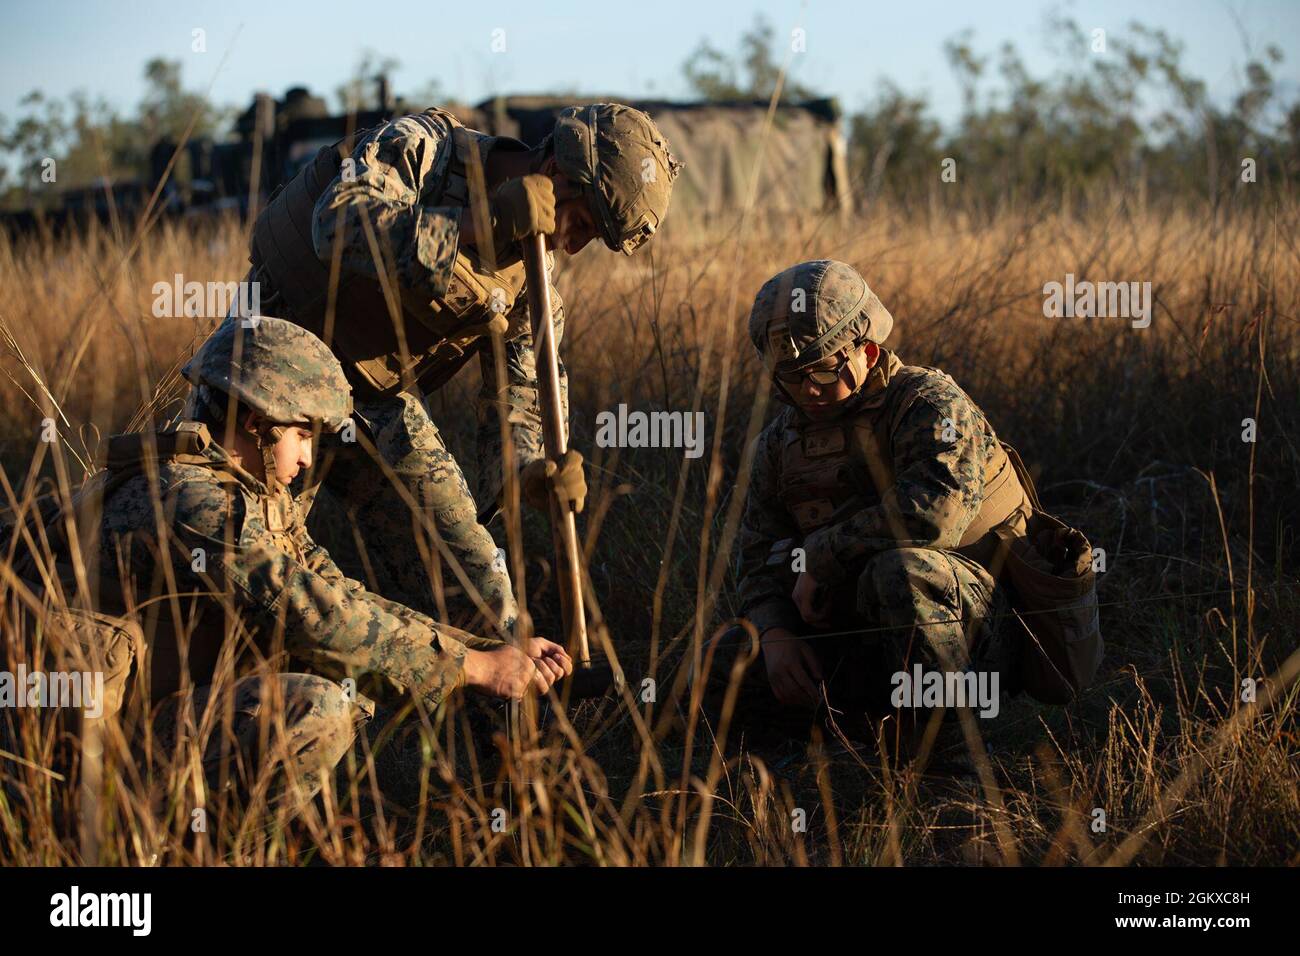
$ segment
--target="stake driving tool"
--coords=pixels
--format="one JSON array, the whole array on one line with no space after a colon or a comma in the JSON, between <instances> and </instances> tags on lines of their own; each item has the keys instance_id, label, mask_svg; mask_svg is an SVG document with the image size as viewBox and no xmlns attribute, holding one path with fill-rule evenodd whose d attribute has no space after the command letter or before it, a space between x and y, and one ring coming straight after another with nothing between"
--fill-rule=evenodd
<instances>
[{"instance_id":1,"label":"stake driving tool","mask_svg":"<svg viewBox=\"0 0 1300 956\"><path fill-rule=\"evenodd\" d=\"M550 513L567 650L574 659L574 673L557 686L557 693L579 699L599 697L614 684L614 674L609 661L602 656L592 657L583 600L581 557L574 513L553 494L550 498ZM559 467L568 450L564 417L560 394L558 357L554 333L549 285L545 264L545 235L537 234L523 240L523 260L525 268L528 306L536 357L545 456Z\"/></svg>"}]
</instances>

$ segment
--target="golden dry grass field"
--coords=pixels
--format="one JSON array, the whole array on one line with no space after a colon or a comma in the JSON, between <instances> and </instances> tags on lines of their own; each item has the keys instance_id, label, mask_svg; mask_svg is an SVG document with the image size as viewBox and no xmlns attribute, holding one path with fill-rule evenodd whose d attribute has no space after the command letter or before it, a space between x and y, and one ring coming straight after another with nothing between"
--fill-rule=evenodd
<instances>
[{"instance_id":1,"label":"golden dry grass field","mask_svg":"<svg viewBox=\"0 0 1300 956\"><path fill-rule=\"evenodd\" d=\"M119 730L108 733L102 757L79 759L59 726L33 723L16 754L0 755L0 864L368 863L553 864L1295 864L1300 861L1300 727L1297 723L1300 478L1300 205L1151 209L1118 201L1074 210L1051 207L981 214L935 209L916 217L882 206L850 221L769 222L708 236L664 235L629 261L592 249L561 265L557 285L566 305L573 444L587 456L592 494L580 522L596 605L628 680L624 693L562 711L471 748L466 708L379 722L303 816L290 820L203 790L197 774L136 765ZM838 257L858 267L897 319L891 345L907 363L939 366L955 377L1033 470L1046 507L1080 528L1108 557L1098 588L1107 655L1096 685L1070 707L1043 706L1021 696L982 727L975 779L926 776L832 735L736 752L693 709L682 663L736 614L733 539L747 484L745 447L772 407L744 325L754 293L767 277L798 260ZM27 509L38 494L79 485L105 436L176 410L176 370L217 318L154 318L152 285L178 273L198 281L240 279L246 254L240 225L162 221L138 241L103 228L65 238L0 240L0 316L8 337L0 359L0 451L6 508ZM693 461L674 449L598 449L593 441L597 412L628 407L706 412L708 451ZM1126 320L1044 318L1043 285L1066 277L1151 282L1156 307L1149 329ZM429 401L434 421L471 467L477 371L469 369ZM528 518L530 604L542 634L556 628L557 602L544 577L550 537L542 519ZM11 575L0 575L10 651L19 600ZM60 442L41 441L45 417L57 419ZM205 807L210 827L192 833L193 808ZM640 699L644 678L655 679L656 700ZM1246 679L1257 681L1254 703L1241 699ZM1242 441L1246 418L1256 421L1256 441ZM795 809L808 819L805 833L790 826Z\"/></svg>"}]
</instances>

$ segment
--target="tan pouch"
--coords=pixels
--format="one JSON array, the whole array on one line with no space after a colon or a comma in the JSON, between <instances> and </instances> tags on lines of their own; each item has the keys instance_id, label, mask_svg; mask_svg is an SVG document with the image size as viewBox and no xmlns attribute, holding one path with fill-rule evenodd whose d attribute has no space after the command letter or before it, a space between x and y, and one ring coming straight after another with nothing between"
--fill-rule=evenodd
<instances>
[{"instance_id":1,"label":"tan pouch","mask_svg":"<svg viewBox=\"0 0 1300 956\"><path fill-rule=\"evenodd\" d=\"M131 694L133 680L143 665L145 654L144 634L137 622L111 615L73 608L53 608L47 612L44 630L44 656L48 670L103 675L102 693L103 697L101 719L115 716L123 710Z\"/></svg>"},{"instance_id":2,"label":"tan pouch","mask_svg":"<svg viewBox=\"0 0 1300 956\"><path fill-rule=\"evenodd\" d=\"M1041 510L1030 517L1024 537L1008 529L995 529L1003 548L1002 582L1011 588L1015 610L1023 627L1018 676L1020 685L1040 702L1066 704L1093 683L1105 649L1100 632L1095 574L1091 567L1092 549L1084 534Z\"/></svg>"}]
</instances>

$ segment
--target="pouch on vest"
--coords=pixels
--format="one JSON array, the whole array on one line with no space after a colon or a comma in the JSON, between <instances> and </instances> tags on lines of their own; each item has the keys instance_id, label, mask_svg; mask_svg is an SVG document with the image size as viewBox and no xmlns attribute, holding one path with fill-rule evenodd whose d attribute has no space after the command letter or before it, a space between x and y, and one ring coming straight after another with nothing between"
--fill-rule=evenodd
<instances>
[{"instance_id":1,"label":"pouch on vest","mask_svg":"<svg viewBox=\"0 0 1300 956\"><path fill-rule=\"evenodd\" d=\"M1091 546L1084 534L1042 510L1033 483L1014 449L1007 450L1034 507L1022 536L1009 527L994 529L1001 543L998 559L1002 562L1000 580L1011 589L1015 611L1024 627L1018 670L1019 684L1041 703L1068 703L1094 682L1105 649L1101 635Z\"/></svg>"},{"instance_id":2,"label":"pouch on vest","mask_svg":"<svg viewBox=\"0 0 1300 956\"><path fill-rule=\"evenodd\" d=\"M118 714L129 700L135 677L144 665L146 645L142 628L132 619L66 605L52 606L48 602L34 621L28 609L23 646L33 656L30 667L43 666L50 672L102 674L103 684L102 719ZM110 437L100 461L107 469L96 474L73 498L72 505L83 555L97 542L99 518L105 499L128 480L144 471L145 460L213 465L201 452L212 442L207 427L200 422L181 422L174 431L159 433L131 433ZM68 595L77 591L76 576L67 558L68 541L63 508L52 498L41 502L39 512L28 517L28 523L40 522L45 528L45 538L56 551L52 571ZM25 546L17 550L14 572L31 586L38 598L43 590L33 557ZM101 570L101 584L107 575Z\"/></svg>"},{"instance_id":3,"label":"pouch on vest","mask_svg":"<svg viewBox=\"0 0 1300 956\"><path fill-rule=\"evenodd\" d=\"M93 702L103 710L96 717L103 719L115 716L122 710L130 694L132 681L145 659L145 642L142 628L134 621L105 614L68 607L50 608L45 620L45 658L50 671L86 674L102 674L102 701Z\"/></svg>"},{"instance_id":4,"label":"pouch on vest","mask_svg":"<svg viewBox=\"0 0 1300 956\"><path fill-rule=\"evenodd\" d=\"M47 681L41 706L50 708L52 716L77 715L84 721L112 719L123 710L131 696L134 681L145 658L146 644L142 628L134 620L40 600L41 585L25 580L20 586L32 588L35 602L29 596L17 602L11 620L16 626L18 639L8 644L8 660L0 652L0 663L12 670L22 664L30 674L43 673ZM18 694L29 693L27 688L19 687Z\"/></svg>"},{"instance_id":5,"label":"pouch on vest","mask_svg":"<svg viewBox=\"0 0 1300 956\"><path fill-rule=\"evenodd\" d=\"M447 291L441 301L414 302L403 299L403 341L398 339L391 315L365 325L363 333L343 322L337 332L348 335L363 334L367 340L367 349L343 348L343 337L338 338L340 346L369 387L379 394L389 394L417 382L427 391L436 387L461 368L478 339L496 332L514 338L527 326L519 320L513 328L507 316L524 286L524 270L522 264L493 272L483 266L476 255L462 251L456 255ZM355 282L354 288L360 289L365 283Z\"/></svg>"},{"instance_id":6,"label":"pouch on vest","mask_svg":"<svg viewBox=\"0 0 1300 956\"><path fill-rule=\"evenodd\" d=\"M85 610L23 600L17 614L18 640L8 642L8 667L26 666L29 684L33 675L43 671L44 681L35 684L41 694L39 709L10 710L8 717L0 717L0 746L8 739L9 747L21 755L25 750L63 781L59 786L71 793L81 792L81 813L94 811L85 801L105 792L105 752L111 745L119 759L128 758L120 746L134 737L144 715L144 695L135 691L136 676L142 667L145 644L141 628L133 622ZM19 686L16 692L30 696L32 687ZM33 745L41 751L38 756L27 749Z\"/></svg>"}]
</instances>

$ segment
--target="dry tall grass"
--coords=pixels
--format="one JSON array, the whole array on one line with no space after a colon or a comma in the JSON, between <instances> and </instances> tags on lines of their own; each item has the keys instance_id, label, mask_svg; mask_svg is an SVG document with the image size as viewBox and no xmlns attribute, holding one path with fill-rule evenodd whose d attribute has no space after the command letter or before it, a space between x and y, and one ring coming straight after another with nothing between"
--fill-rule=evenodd
<instances>
[{"instance_id":1,"label":"dry tall grass","mask_svg":"<svg viewBox=\"0 0 1300 956\"><path fill-rule=\"evenodd\" d=\"M539 731L525 714L512 735L472 748L465 708L386 721L361 740L322 796L296 818L205 791L194 772L131 762L124 737L111 729L87 791L67 730L32 722L21 753L0 757L0 862L213 863L929 863L1294 863L1300 860L1300 742L1296 720L1300 356L1299 204L1236 211L1146 210L1118 201L1101 208L1004 212L988 220L933 209L918 219L883 207L854 222L749 223L743 238L663 236L631 261L590 250L561 266L574 444L588 456L594 490L583 523L593 595L629 681L621 698L547 713ZM981 727L989 764L977 783L926 777L843 740L823 739L734 756L694 714L681 665L737 611L731 545L746 484L743 450L767 411L766 390L743 323L754 292L768 276L796 260L834 256L857 265L897 318L894 346L908 363L941 365L963 385L1035 471L1046 505L1083 529L1108 556L1099 591L1108 653L1098 685L1069 709L1019 699ZM173 372L215 319L153 318L154 282L238 279L245 263L238 223L159 225L126 257L130 240L101 229L63 241L0 242L0 318L11 332L0 413L0 448L9 506L28 509L37 493L79 484L102 436L166 412L179 391ZM693 462L674 450L594 448L595 414L621 403L640 409L706 410L710 453ZM1157 305L1149 330L1120 319L1044 319L1042 286L1069 273L1081 279L1151 281ZM472 370L430 400L433 417L463 461L472 462ZM557 609L539 571L550 544L544 525L528 520L530 603L542 632L555 631ZM9 644L22 603L9 576L0 574ZM1255 704L1241 702L1242 680L1267 676ZM44 417L58 418L62 444L39 441ZM208 810L208 832L189 832L194 807ZM1242 442L1243 418L1258 421L1258 442ZM643 678L656 680L656 702L640 700ZM806 810L807 833L792 831L794 809ZM1094 829L1094 808L1105 810L1105 832ZM81 798L94 817L76 825Z\"/></svg>"}]
</instances>

